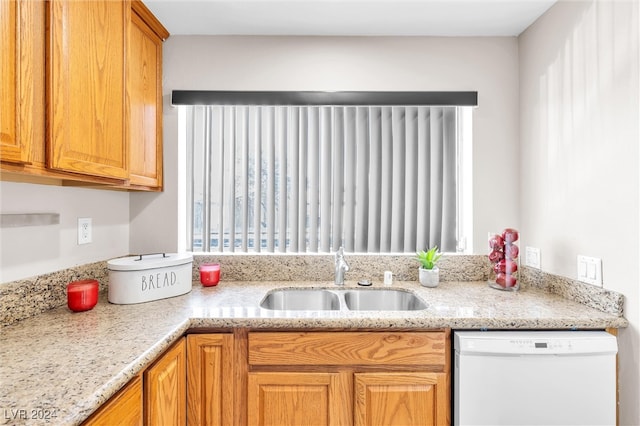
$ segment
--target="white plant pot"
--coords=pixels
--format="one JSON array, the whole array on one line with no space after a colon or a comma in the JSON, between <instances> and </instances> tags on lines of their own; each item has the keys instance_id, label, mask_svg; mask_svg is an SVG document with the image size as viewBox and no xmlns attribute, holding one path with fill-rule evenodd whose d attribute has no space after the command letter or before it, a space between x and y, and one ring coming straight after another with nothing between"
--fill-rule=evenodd
<instances>
[{"instance_id":1,"label":"white plant pot","mask_svg":"<svg viewBox=\"0 0 640 426\"><path fill-rule=\"evenodd\" d=\"M439 283L439 267L435 267L429 270L427 269L419 268L419 281L422 286L429 287L437 287Z\"/></svg>"}]
</instances>

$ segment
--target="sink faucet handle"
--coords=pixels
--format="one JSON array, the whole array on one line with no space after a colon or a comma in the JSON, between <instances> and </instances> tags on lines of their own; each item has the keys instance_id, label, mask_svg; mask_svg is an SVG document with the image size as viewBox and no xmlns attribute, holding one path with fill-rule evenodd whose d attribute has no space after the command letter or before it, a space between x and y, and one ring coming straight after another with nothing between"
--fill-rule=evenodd
<instances>
[{"instance_id":1,"label":"sink faucet handle","mask_svg":"<svg viewBox=\"0 0 640 426\"><path fill-rule=\"evenodd\" d=\"M344 265L345 270L347 271L349 270L349 266L346 260L344 253L344 249L341 245L335 255L335 260L336 264L341 261Z\"/></svg>"},{"instance_id":2,"label":"sink faucet handle","mask_svg":"<svg viewBox=\"0 0 640 426\"><path fill-rule=\"evenodd\" d=\"M343 247L340 247L335 255L335 272L334 283L337 285L344 285L344 278L345 272L349 271L349 266L344 256L344 252Z\"/></svg>"}]
</instances>

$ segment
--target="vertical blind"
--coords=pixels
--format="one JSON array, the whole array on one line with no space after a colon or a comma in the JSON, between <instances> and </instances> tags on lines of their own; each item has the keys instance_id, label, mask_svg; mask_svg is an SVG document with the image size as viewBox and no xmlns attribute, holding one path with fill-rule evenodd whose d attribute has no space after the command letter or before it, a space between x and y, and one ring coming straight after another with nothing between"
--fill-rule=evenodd
<instances>
[{"instance_id":1,"label":"vertical blind","mask_svg":"<svg viewBox=\"0 0 640 426\"><path fill-rule=\"evenodd\" d=\"M194 251L291 252L332 252L342 245L349 252L413 252L437 245L443 251L456 251L457 187L457 107L396 106L206 106L186 106L188 171L191 178L188 190L191 246Z\"/></svg>"}]
</instances>

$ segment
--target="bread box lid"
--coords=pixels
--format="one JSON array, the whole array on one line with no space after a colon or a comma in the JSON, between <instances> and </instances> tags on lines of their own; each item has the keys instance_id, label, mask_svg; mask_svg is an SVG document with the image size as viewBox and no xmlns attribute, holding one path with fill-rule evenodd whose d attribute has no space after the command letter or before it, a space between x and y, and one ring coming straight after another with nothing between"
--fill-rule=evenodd
<instances>
[{"instance_id":1,"label":"bread box lid","mask_svg":"<svg viewBox=\"0 0 640 426\"><path fill-rule=\"evenodd\" d=\"M118 271L137 271L181 265L189 263L193 261L193 255L190 253L159 253L155 254L145 254L113 259L107 262L109 270Z\"/></svg>"}]
</instances>

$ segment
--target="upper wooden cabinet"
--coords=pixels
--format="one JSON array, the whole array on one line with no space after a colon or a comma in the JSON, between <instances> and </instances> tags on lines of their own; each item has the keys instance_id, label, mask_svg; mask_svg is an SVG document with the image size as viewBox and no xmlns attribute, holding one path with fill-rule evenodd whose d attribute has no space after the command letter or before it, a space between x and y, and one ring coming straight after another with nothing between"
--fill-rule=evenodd
<instances>
[{"instance_id":1,"label":"upper wooden cabinet","mask_svg":"<svg viewBox=\"0 0 640 426\"><path fill-rule=\"evenodd\" d=\"M170 34L140 1L134 0L132 4L131 25L127 66L127 125L130 150L130 166L129 181L130 185L138 185L158 189L162 188L162 75L162 43Z\"/></svg>"},{"instance_id":2,"label":"upper wooden cabinet","mask_svg":"<svg viewBox=\"0 0 640 426\"><path fill-rule=\"evenodd\" d=\"M125 128L125 90L126 56L131 5L129 1L84 1L52 0L49 4L48 24L47 75L47 120L47 166L52 169L113 178L124 179L128 178L128 145Z\"/></svg>"},{"instance_id":3,"label":"upper wooden cabinet","mask_svg":"<svg viewBox=\"0 0 640 426\"><path fill-rule=\"evenodd\" d=\"M44 160L44 152L38 153L34 147L35 143L43 144L44 130L44 3L39 1L23 0L0 0L0 161L21 166Z\"/></svg>"},{"instance_id":4,"label":"upper wooden cabinet","mask_svg":"<svg viewBox=\"0 0 640 426\"><path fill-rule=\"evenodd\" d=\"M22 177L27 175L51 179L50 183L78 181L128 189L162 190L162 41L170 35L140 0L54 0L46 1L20 0L0 0L0 47L2 79L0 89L0 168L4 179L33 181Z\"/></svg>"},{"instance_id":5,"label":"upper wooden cabinet","mask_svg":"<svg viewBox=\"0 0 640 426\"><path fill-rule=\"evenodd\" d=\"M5 161L24 162L21 150L18 125L19 103L18 91L19 81L19 70L20 64L18 55L19 51L19 17L20 3L6 0L1 0L0 5L0 63L2 79L0 90L0 150L1 158Z\"/></svg>"}]
</instances>

